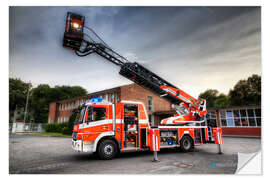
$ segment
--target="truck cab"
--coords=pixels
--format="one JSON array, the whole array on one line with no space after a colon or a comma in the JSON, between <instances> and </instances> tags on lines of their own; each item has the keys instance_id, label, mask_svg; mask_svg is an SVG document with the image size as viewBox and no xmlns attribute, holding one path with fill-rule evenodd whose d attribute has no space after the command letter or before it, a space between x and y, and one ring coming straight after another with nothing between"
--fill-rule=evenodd
<instances>
[{"instance_id":1,"label":"truck cab","mask_svg":"<svg viewBox=\"0 0 270 180\"><path fill-rule=\"evenodd\" d=\"M97 153L101 159L110 159L116 155L119 151L137 150L147 148L147 129L149 129L149 123L147 114L143 103L130 101L122 101L114 104L106 101L101 98L93 98L86 103L80 108L74 124L72 146L77 151Z\"/></svg>"}]
</instances>

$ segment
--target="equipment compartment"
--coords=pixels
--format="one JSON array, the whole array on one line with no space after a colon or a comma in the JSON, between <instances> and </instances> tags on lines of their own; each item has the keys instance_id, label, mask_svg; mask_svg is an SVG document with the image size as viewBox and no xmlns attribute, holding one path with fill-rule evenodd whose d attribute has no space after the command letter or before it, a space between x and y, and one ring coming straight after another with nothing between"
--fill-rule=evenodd
<instances>
[{"instance_id":1,"label":"equipment compartment","mask_svg":"<svg viewBox=\"0 0 270 180\"><path fill-rule=\"evenodd\" d=\"M177 145L178 143L178 133L176 129L170 130L164 129L166 130L161 130L160 133L160 146L166 146Z\"/></svg>"}]
</instances>

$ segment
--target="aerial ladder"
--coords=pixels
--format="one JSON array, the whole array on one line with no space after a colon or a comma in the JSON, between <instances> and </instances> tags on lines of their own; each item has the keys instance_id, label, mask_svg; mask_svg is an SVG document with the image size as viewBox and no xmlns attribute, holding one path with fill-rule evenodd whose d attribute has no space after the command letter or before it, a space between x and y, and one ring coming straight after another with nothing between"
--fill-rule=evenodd
<instances>
[{"instance_id":1,"label":"aerial ladder","mask_svg":"<svg viewBox=\"0 0 270 180\"><path fill-rule=\"evenodd\" d=\"M126 58L116 52L111 48L90 28L84 25L85 21L85 17L74 13L68 12L66 20L66 26L63 41L63 46L70 49L74 50L78 56L83 57L95 53L107 60L120 67L120 71L119 74L125 77L139 85L147 89L172 103L176 113L174 117L168 118L161 121L161 124L168 125L176 125L187 124L197 122L202 122L204 121L202 117L207 113L206 108L206 100L202 99L197 99L167 81L143 66L137 62L131 62ZM86 29L89 33L85 33Z\"/></svg>"}]
</instances>

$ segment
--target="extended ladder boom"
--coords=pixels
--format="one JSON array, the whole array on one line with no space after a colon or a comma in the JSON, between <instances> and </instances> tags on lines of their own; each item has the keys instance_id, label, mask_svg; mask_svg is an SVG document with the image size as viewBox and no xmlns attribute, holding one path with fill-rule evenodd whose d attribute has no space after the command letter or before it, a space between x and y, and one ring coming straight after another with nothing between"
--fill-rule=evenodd
<instances>
[{"instance_id":1,"label":"extended ladder boom","mask_svg":"<svg viewBox=\"0 0 270 180\"><path fill-rule=\"evenodd\" d=\"M101 42L97 42L87 35L90 40L85 40L83 31L84 21L85 17L72 13L67 13L66 29L63 42L63 46L74 50L78 56L84 56L88 55L92 53L96 53L104 58L117 65L121 67L119 74L129 79L142 87L146 88L169 101L174 104L181 105L188 109L192 113L198 115L201 117L206 113L206 109L205 100L200 100L196 99L160 77L143 66L136 62L131 62L111 49L106 43L102 40L98 36L93 30L89 28L94 34Z\"/></svg>"}]
</instances>

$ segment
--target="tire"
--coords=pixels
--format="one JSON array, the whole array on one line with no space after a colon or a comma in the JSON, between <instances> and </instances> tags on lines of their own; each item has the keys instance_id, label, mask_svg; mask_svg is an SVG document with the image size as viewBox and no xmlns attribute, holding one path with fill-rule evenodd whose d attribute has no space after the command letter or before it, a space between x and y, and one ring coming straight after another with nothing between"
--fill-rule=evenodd
<instances>
[{"instance_id":1,"label":"tire","mask_svg":"<svg viewBox=\"0 0 270 180\"><path fill-rule=\"evenodd\" d=\"M184 152L189 152L194 150L194 143L193 139L189 136L183 136L180 142L180 149Z\"/></svg>"},{"instance_id":2,"label":"tire","mask_svg":"<svg viewBox=\"0 0 270 180\"><path fill-rule=\"evenodd\" d=\"M116 143L112 140L110 140L108 139L103 141L99 144L98 149L98 155L100 159L104 160L108 160L112 159L116 156L117 152L117 147Z\"/></svg>"}]
</instances>

